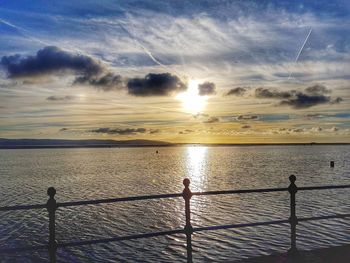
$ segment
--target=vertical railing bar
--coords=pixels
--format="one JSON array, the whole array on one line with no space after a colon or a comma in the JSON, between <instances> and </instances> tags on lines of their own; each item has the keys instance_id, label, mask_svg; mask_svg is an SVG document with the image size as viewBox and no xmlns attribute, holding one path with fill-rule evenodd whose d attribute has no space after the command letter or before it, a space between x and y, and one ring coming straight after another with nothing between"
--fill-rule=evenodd
<instances>
[{"instance_id":1,"label":"vertical railing bar","mask_svg":"<svg viewBox=\"0 0 350 263\"><path fill-rule=\"evenodd\" d=\"M190 181L187 177L183 180L183 184L185 187L183 191L183 197L185 201L185 208L186 224L184 228L184 230L186 235L186 239L187 247L186 245L187 251L187 263L191 263L193 262L192 257L192 240L193 228L191 224L191 218L190 201L192 194L191 190L189 189Z\"/></svg>"},{"instance_id":2,"label":"vertical railing bar","mask_svg":"<svg viewBox=\"0 0 350 263\"><path fill-rule=\"evenodd\" d=\"M296 215L296 194L298 190L298 188L295 183L296 179L296 175L291 175L289 178L290 184L288 188L288 192L290 193L290 215L289 220L291 232L291 246L289 252L293 254L297 253L296 238L296 227L298 223L298 219Z\"/></svg>"},{"instance_id":3,"label":"vertical railing bar","mask_svg":"<svg viewBox=\"0 0 350 263\"><path fill-rule=\"evenodd\" d=\"M54 187L49 187L47 191L47 193L49 196L49 198L46 205L49 215L49 237L48 248L50 263L56 263L56 253L58 244L55 237L55 212L57 209L57 205L56 201L54 197L56 193L56 191Z\"/></svg>"}]
</instances>

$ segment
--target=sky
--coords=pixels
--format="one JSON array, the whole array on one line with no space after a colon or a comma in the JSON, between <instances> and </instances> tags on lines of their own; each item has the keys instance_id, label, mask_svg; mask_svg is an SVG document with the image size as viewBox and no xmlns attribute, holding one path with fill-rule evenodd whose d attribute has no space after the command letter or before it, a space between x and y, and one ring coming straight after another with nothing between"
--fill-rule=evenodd
<instances>
[{"instance_id":1,"label":"sky","mask_svg":"<svg viewBox=\"0 0 350 263\"><path fill-rule=\"evenodd\" d=\"M111 1L107 0L93 1L44 1L0 0L0 138L103 139L128 140L139 139L158 140L179 143L271 143L350 142L350 2L345 0L325 1L214 1Z\"/></svg>"}]
</instances>

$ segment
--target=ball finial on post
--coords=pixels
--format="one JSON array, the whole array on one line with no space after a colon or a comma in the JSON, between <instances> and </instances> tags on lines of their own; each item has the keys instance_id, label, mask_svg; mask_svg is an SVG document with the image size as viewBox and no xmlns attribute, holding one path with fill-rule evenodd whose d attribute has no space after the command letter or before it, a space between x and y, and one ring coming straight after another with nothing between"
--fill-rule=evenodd
<instances>
[{"instance_id":1,"label":"ball finial on post","mask_svg":"<svg viewBox=\"0 0 350 263\"><path fill-rule=\"evenodd\" d=\"M289 177L289 181L293 184L294 184L296 180L296 176L294 175L290 175Z\"/></svg>"},{"instance_id":2,"label":"ball finial on post","mask_svg":"<svg viewBox=\"0 0 350 263\"><path fill-rule=\"evenodd\" d=\"M54 197L56 193L56 189L54 187L50 187L47 189L47 193L48 195L51 199L54 198Z\"/></svg>"},{"instance_id":3,"label":"ball finial on post","mask_svg":"<svg viewBox=\"0 0 350 263\"><path fill-rule=\"evenodd\" d=\"M183 184L185 187L183 191L183 198L189 200L191 199L192 195L192 193L190 189L189 190L190 180L187 178L186 177L183 181Z\"/></svg>"},{"instance_id":4,"label":"ball finial on post","mask_svg":"<svg viewBox=\"0 0 350 263\"><path fill-rule=\"evenodd\" d=\"M185 188L188 188L190 184L190 180L187 178L186 177L183 181L183 186L184 184Z\"/></svg>"}]
</instances>

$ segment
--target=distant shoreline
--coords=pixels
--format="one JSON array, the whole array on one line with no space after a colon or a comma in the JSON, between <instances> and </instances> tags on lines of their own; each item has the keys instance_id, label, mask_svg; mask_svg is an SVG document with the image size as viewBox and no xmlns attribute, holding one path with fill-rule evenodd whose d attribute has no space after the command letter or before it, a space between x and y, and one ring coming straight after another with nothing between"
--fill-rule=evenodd
<instances>
[{"instance_id":1,"label":"distant shoreline","mask_svg":"<svg viewBox=\"0 0 350 263\"><path fill-rule=\"evenodd\" d=\"M307 146L330 145L350 145L350 143L318 143L314 142L306 143L231 143L212 143L214 144L206 143L172 143L160 141L144 140L131 140L125 141L103 140L71 140L49 139L0 139L0 149L48 149L71 148L133 148L156 147L173 147L194 146L217 147L239 147L262 146Z\"/></svg>"}]
</instances>

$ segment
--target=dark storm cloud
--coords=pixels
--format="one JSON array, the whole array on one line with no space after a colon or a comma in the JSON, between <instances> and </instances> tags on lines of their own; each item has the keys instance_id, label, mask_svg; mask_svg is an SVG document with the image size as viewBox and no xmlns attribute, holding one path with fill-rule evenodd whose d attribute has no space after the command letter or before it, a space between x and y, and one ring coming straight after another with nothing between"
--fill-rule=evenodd
<instances>
[{"instance_id":1,"label":"dark storm cloud","mask_svg":"<svg viewBox=\"0 0 350 263\"><path fill-rule=\"evenodd\" d=\"M216 123L220 121L221 120L217 117L213 116L211 117L210 117L206 120L202 122L204 123Z\"/></svg>"},{"instance_id":2,"label":"dark storm cloud","mask_svg":"<svg viewBox=\"0 0 350 263\"><path fill-rule=\"evenodd\" d=\"M54 46L47 46L40 50L33 56L22 56L18 54L10 56L3 56L0 63L6 70L10 78L23 77L30 77L53 73L65 70L73 70L87 77L102 73L103 68L99 62L88 56L84 55L71 53Z\"/></svg>"},{"instance_id":3,"label":"dark storm cloud","mask_svg":"<svg viewBox=\"0 0 350 263\"><path fill-rule=\"evenodd\" d=\"M128 80L127 87L129 95L144 97L151 96L166 96L178 92L186 90L186 86L176 75L172 75L169 73L163 73L159 74L151 73L142 78L132 78Z\"/></svg>"},{"instance_id":4,"label":"dark storm cloud","mask_svg":"<svg viewBox=\"0 0 350 263\"><path fill-rule=\"evenodd\" d=\"M113 74L109 72L99 76L88 76L84 75L84 76L77 77L74 83L75 84L87 84L95 87L104 91L121 90L119 89L125 88L125 84L123 79L122 76Z\"/></svg>"},{"instance_id":5,"label":"dark storm cloud","mask_svg":"<svg viewBox=\"0 0 350 263\"><path fill-rule=\"evenodd\" d=\"M75 97L71 96L67 95L69 96L50 96L46 98L47 100L52 101L64 101L73 100L74 98Z\"/></svg>"},{"instance_id":6,"label":"dark storm cloud","mask_svg":"<svg viewBox=\"0 0 350 263\"><path fill-rule=\"evenodd\" d=\"M323 85L316 84L312 86L308 87L303 91L290 90L288 91L278 91L274 89L264 88L257 88L255 91L255 97L258 98L279 99L281 101L277 104L282 106L286 105L296 109L300 109L307 108L318 105L323 104L334 104L342 102L342 98L338 97L334 99L326 95L332 92Z\"/></svg>"},{"instance_id":7,"label":"dark storm cloud","mask_svg":"<svg viewBox=\"0 0 350 263\"><path fill-rule=\"evenodd\" d=\"M141 133L145 133L148 131L144 128L124 128L126 129L117 128L111 129L113 128L97 128L99 129L90 130L90 132L95 133L109 134L126 135L131 135Z\"/></svg>"},{"instance_id":8,"label":"dark storm cloud","mask_svg":"<svg viewBox=\"0 0 350 263\"><path fill-rule=\"evenodd\" d=\"M237 87L232 89L231 89L224 95L228 96L232 96L230 95L237 96L243 96L247 90L246 88L242 87Z\"/></svg>"},{"instance_id":9,"label":"dark storm cloud","mask_svg":"<svg viewBox=\"0 0 350 263\"><path fill-rule=\"evenodd\" d=\"M198 85L199 93L200 96L208 95L212 95L216 93L215 88L216 90L216 87L214 83L210 82L205 82L203 83Z\"/></svg>"}]
</instances>

